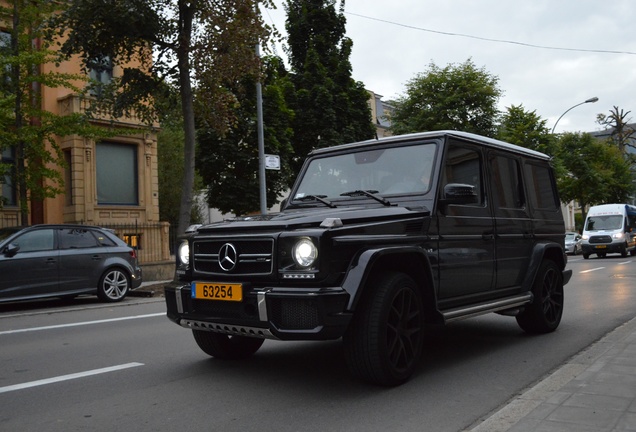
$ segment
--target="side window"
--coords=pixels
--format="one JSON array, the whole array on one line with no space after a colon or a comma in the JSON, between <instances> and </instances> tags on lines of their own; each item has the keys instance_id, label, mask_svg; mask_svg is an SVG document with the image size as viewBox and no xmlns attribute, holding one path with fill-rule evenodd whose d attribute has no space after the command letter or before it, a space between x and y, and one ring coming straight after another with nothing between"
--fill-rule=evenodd
<instances>
[{"instance_id":1,"label":"side window","mask_svg":"<svg viewBox=\"0 0 636 432\"><path fill-rule=\"evenodd\" d=\"M100 245L95 237L90 230L73 228L69 229L60 229L60 248L63 249L89 248L94 247L99 247Z\"/></svg>"},{"instance_id":2,"label":"side window","mask_svg":"<svg viewBox=\"0 0 636 432\"><path fill-rule=\"evenodd\" d=\"M525 207L525 197L523 189L523 184L520 167L518 160L500 155L495 155L491 157L491 168L492 190L497 208L521 209Z\"/></svg>"},{"instance_id":3,"label":"side window","mask_svg":"<svg viewBox=\"0 0 636 432\"><path fill-rule=\"evenodd\" d=\"M632 228L632 230L636 231L636 214L631 214L631 213L627 215L628 221L628 227Z\"/></svg>"},{"instance_id":4,"label":"side window","mask_svg":"<svg viewBox=\"0 0 636 432\"><path fill-rule=\"evenodd\" d=\"M53 250L54 248L54 230L50 229L42 229L28 232L20 236L12 242L20 247L19 253L40 251Z\"/></svg>"},{"instance_id":5,"label":"side window","mask_svg":"<svg viewBox=\"0 0 636 432\"><path fill-rule=\"evenodd\" d=\"M474 186L478 199L477 203L470 205L483 206L484 200L482 182L483 165L479 150L467 146L451 143L446 153L446 158L444 168L442 191L445 184L455 183L466 184Z\"/></svg>"},{"instance_id":6,"label":"side window","mask_svg":"<svg viewBox=\"0 0 636 432\"><path fill-rule=\"evenodd\" d=\"M559 207L554 180L550 168L546 165L540 165L532 163L527 163L525 172L526 182L528 189L528 193L530 202L533 207L537 209L548 209L552 210Z\"/></svg>"}]
</instances>

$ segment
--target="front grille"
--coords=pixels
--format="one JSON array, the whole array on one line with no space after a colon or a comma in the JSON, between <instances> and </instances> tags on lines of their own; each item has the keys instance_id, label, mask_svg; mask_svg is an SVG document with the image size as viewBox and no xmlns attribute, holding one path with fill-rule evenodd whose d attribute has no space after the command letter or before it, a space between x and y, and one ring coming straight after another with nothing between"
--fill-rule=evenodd
<instances>
[{"instance_id":1,"label":"front grille","mask_svg":"<svg viewBox=\"0 0 636 432\"><path fill-rule=\"evenodd\" d=\"M606 235L602 235L600 236L591 236L589 240L589 244L594 244L611 243L612 241L611 237Z\"/></svg>"},{"instance_id":2,"label":"front grille","mask_svg":"<svg viewBox=\"0 0 636 432\"><path fill-rule=\"evenodd\" d=\"M303 299L270 299L268 304L271 308L271 320L278 328L286 330L308 330L313 329L319 326L318 309L315 301Z\"/></svg>"},{"instance_id":3,"label":"front grille","mask_svg":"<svg viewBox=\"0 0 636 432\"><path fill-rule=\"evenodd\" d=\"M267 275L273 273L273 257L274 243L273 239L257 239L223 240L216 239L210 240L202 239L193 241L193 268L197 272L220 275ZM233 254L235 250L236 256L230 256L231 260L222 261L228 256L228 250Z\"/></svg>"}]
</instances>

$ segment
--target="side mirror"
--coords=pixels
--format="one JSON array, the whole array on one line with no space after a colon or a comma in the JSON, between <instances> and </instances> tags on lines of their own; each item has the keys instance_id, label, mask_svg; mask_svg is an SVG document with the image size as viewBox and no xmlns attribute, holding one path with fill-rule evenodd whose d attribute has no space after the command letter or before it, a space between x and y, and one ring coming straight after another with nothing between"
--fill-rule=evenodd
<instances>
[{"instance_id":1,"label":"side mirror","mask_svg":"<svg viewBox=\"0 0 636 432\"><path fill-rule=\"evenodd\" d=\"M475 204L479 201L473 185L454 183L450 183L445 185L443 191L443 196L439 201L440 205L460 204L458 205Z\"/></svg>"},{"instance_id":2,"label":"side mirror","mask_svg":"<svg viewBox=\"0 0 636 432\"><path fill-rule=\"evenodd\" d=\"M20 248L19 245L18 245L11 243L7 245L3 251L3 254L7 257L11 257L15 256L18 252Z\"/></svg>"}]
</instances>

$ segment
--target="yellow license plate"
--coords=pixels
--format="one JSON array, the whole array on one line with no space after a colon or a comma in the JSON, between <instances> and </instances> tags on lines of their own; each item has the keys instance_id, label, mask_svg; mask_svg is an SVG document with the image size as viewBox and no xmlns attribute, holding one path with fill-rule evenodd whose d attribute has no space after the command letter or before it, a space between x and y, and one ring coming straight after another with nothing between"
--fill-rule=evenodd
<instances>
[{"instance_id":1,"label":"yellow license plate","mask_svg":"<svg viewBox=\"0 0 636 432\"><path fill-rule=\"evenodd\" d=\"M608 246L604 245L598 245L594 247L597 249L604 249Z\"/></svg>"},{"instance_id":2,"label":"yellow license plate","mask_svg":"<svg viewBox=\"0 0 636 432\"><path fill-rule=\"evenodd\" d=\"M192 283L191 290L191 296L196 299L228 301L242 301L242 284L230 283L217 283L213 282L207 283L198 282Z\"/></svg>"}]
</instances>

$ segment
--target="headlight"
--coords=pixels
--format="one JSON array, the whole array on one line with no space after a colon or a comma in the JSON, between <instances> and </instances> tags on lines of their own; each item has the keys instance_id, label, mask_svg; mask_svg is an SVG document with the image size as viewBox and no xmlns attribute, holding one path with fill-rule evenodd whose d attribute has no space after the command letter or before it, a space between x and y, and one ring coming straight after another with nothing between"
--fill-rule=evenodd
<instances>
[{"instance_id":1,"label":"headlight","mask_svg":"<svg viewBox=\"0 0 636 432\"><path fill-rule=\"evenodd\" d=\"M587 235L582 235L582 240L588 240L589 238L589 236Z\"/></svg>"},{"instance_id":2,"label":"headlight","mask_svg":"<svg viewBox=\"0 0 636 432\"><path fill-rule=\"evenodd\" d=\"M624 234L622 233L614 233L612 237L619 240L623 238Z\"/></svg>"},{"instance_id":3,"label":"headlight","mask_svg":"<svg viewBox=\"0 0 636 432\"><path fill-rule=\"evenodd\" d=\"M308 268L314 263L318 256L318 250L314 244L311 240L307 238L303 238L298 241L294 246L292 250L292 256L297 266L304 268Z\"/></svg>"},{"instance_id":4,"label":"headlight","mask_svg":"<svg viewBox=\"0 0 636 432\"><path fill-rule=\"evenodd\" d=\"M189 245L187 241L183 241L180 245L178 249L178 256L179 260L182 264L187 265L189 264Z\"/></svg>"}]
</instances>

